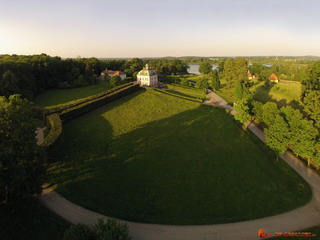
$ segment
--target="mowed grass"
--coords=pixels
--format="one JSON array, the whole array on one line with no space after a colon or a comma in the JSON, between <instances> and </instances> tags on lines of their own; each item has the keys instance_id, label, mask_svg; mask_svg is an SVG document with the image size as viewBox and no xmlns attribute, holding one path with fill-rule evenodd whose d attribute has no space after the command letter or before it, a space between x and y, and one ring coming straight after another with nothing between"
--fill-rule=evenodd
<instances>
[{"instance_id":1,"label":"mowed grass","mask_svg":"<svg viewBox=\"0 0 320 240\"><path fill-rule=\"evenodd\" d=\"M0 206L0 222L1 226L0 231L0 239L7 240L61 240L65 231L70 225L70 224L52 212L35 200L35 201L26 204L26 209L22 210L14 209L9 210L3 206Z\"/></svg>"},{"instance_id":2,"label":"mowed grass","mask_svg":"<svg viewBox=\"0 0 320 240\"><path fill-rule=\"evenodd\" d=\"M100 80L97 85L91 85L84 87L69 89L52 89L44 92L36 96L33 100L34 104L37 106L39 106L47 108L53 108L61 104L62 104L78 99L87 97L102 92L111 88L112 86L108 83L104 81Z\"/></svg>"},{"instance_id":3,"label":"mowed grass","mask_svg":"<svg viewBox=\"0 0 320 240\"><path fill-rule=\"evenodd\" d=\"M194 88L179 86L175 85L167 84L168 89L165 89L166 91L183 96L189 97L197 99L198 98L205 98L206 96L206 95L203 90L198 89Z\"/></svg>"},{"instance_id":4,"label":"mowed grass","mask_svg":"<svg viewBox=\"0 0 320 240\"><path fill-rule=\"evenodd\" d=\"M56 146L52 150L51 157L57 162L51 165L52 182L56 184L56 190L71 201L84 207L109 216L137 222L185 225L224 223L240 221L264 217L288 211L304 204L311 198L310 188L296 173L281 160L277 160L267 147L254 136L246 132L223 110L180 99L150 90L138 92L114 102L85 116L65 124L62 136Z\"/></svg>"},{"instance_id":5,"label":"mowed grass","mask_svg":"<svg viewBox=\"0 0 320 240\"><path fill-rule=\"evenodd\" d=\"M269 87L264 86L264 82L257 83L257 84L251 88L251 91L254 92L254 97L255 99L264 103L271 101L276 103L280 107L284 106L289 105L296 108L299 108L301 103L300 101L301 95L301 83L297 82L287 82L271 83Z\"/></svg>"}]
</instances>

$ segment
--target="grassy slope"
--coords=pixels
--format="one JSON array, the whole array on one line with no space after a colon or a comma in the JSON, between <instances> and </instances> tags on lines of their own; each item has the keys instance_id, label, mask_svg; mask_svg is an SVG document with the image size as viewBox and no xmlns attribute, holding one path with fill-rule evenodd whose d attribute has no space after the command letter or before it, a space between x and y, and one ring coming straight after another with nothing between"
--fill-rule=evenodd
<instances>
[{"instance_id":1,"label":"grassy slope","mask_svg":"<svg viewBox=\"0 0 320 240\"><path fill-rule=\"evenodd\" d=\"M276 102L280 108L281 107L286 105L290 105L293 107L299 108L301 92L301 83L298 82L294 83L293 82L287 83L281 82L277 84L275 83L271 84L269 87L265 87L263 82L256 84L251 90L255 92L254 98L264 103L271 101Z\"/></svg>"},{"instance_id":2,"label":"grassy slope","mask_svg":"<svg viewBox=\"0 0 320 240\"><path fill-rule=\"evenodd\" d=\"M4 207L0 205L0 226L1 224L0 233L0 239L11 240L61 240L63 236L64 231L69 227L69 223L64 220L53 213L47 209L39 203L35 201L32 205L29 205L30 208L28 210L20 211L14 213L6 211Z\"/></svg>"},{"instance_id":3,"label":"grassy slope","mask_svg":"<svg viewBox=\"0 0 320 240\"><path fill-rule=\"evenodd\" d=\"M38 95L32 100L35 104L35 105L44 107L48 108L52 108L60 104L66 103L73 100L90 96L104 91L111 88L111 85L103 81L99 81L99 83L95 85L90 85L85 87L69 89L55 89L49 90Z\"/></svg>"},{"instance_id":4,"label":"grassy slope","mask_svg":"<svg viewBox=\"0 0 320 240\"><path fill-rule=\"evenodd\" d=\"M282 161L277 161L268 149L253 136L242 131L230 116L222 110L183 100L151 91L136 93L112 103L104 108L64 125L64 132L55 150L54 158L60 161L52 166L53 175L52 180L58 182L57 190L68 199L85 207L110 216L139 222L177 224L206 224L232 222L269 216L295 208L307 202L311 196L310 189L293 170Z\"/></svg>"}]
</instances>

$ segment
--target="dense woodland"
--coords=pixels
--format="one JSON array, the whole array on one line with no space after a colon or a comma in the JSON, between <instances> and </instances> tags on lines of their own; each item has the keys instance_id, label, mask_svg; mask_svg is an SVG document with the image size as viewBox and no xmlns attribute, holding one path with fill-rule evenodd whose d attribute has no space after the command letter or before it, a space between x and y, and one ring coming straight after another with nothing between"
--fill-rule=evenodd
<instances>
[{"instance_id":1,"label":"dense woodland","mask_svg":"<svg viewBox=\"0 0 320 240\"><path fill-rule=\"evenodd\" d=\"M97 83L97 78L104 69L113 70L120 70L125 72L129 78L134 77L143 67L146 62L145 60L134 58L130 60L100 60L95 58L62 59L59 57L52 57L45 54L26 56L12 55L0 55L0 95L7 96L17 93L30 98L39 93L52 88L71 88L84 86ZM149 64L161 74L180 74L187 73L187 65L180 60L149 60Z\"/></svg>"}]
</instances>

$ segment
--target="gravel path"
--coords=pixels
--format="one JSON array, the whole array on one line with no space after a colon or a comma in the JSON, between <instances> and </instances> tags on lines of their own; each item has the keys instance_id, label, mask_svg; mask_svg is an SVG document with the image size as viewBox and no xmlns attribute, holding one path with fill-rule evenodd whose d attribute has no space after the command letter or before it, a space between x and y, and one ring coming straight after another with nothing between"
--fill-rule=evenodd
<instances>
[{"instance_id":1,"label":"gravel path","mask_svg":"<svg viewBox=\"0 0 320 240\"><path fill-rule=\"evenodd\" d=\"M148 224L130 222L126 222L130 228L130 233L134 240L221 240L255 240L259 239L257 233L260 228L266 229L268 233L296 231L315 226L320 224L320 178L316 173L306 166L294 156L287 152L280 157L285 161L309 183L312 189L313 193L311 201L305 205L301 207L285 213L265 218L255 220L224 224L197 226L180 226L170 225ZM67 220L73 223L81 223L89 225L93 224L98 217L107 218L107 217L91 211L72 203L50 189L46 189L40 198L41 202L50 209ZM214 93L210 92L207 99L204 104L221 107L227 109L233 114L236 112L221 97ZM248 128L264 142L264 133L254 125L250 124Z\"/></svg>"}]
</instances>

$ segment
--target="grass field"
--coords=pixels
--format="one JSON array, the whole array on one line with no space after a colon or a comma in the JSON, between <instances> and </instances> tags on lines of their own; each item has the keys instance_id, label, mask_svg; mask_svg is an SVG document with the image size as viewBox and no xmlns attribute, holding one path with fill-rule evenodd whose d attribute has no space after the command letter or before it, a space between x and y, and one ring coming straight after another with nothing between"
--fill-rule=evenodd
<instances>
[{"instance_id":1,"label":"grass field","mask_svg":"<svg viewBox=\"0 0 320 240\"><path fill-rule=\"evenodd\" d=\"M206 94L204 94L204 91L199 89L187 87L179 86L175 85L167 84L168 89L163 89L163 90L176 94L183 96L189 97L197 99L198 98L202 98L202 99L206 97Z\"/></svg>"},{"instance_id":2,"label":"grass field","mask_svg":"<svg viewBox=\"0 0 320 240\"><path fill-rule=\"evenodd\" d=\"M301 108L301 103L300 99L301 95L301 83L297 82L289 82L271 83L269 87L264 86L264 82L255 82L255 85L250 89L253 94L254 99L262 102L263 103L270 102L274 102L280 107L289 105L295 108ZM225 88L221 88L217 93L222 97L229 103L233 103L235 101L234 98L227 93Z\"/></svg>"},{"instance_id":3,"label":"grass field","mask_svg":"<svg viewBox=\"0 0 320 240\"><path fill-rule=\"evenodd\" d=\"M284 106L289 105L296 108L299 108L300 103L301 91L301 83L297 82L293 82L287 83L283 82L277 83L273 83L268 87L264 86L264 82L262 82L257 84L251 88L251 91L255 92L254 97L255 99L260 101L264 103L271 101L275 102L280 107Z\"/></svg>"},{"instance_id":4,"label":"grass field","mask_svg":"<svg viewBox=\"0 0 320 240\"><path fill-rule=\"evenodd\" d=\"M33 100L33 101L35 105L47 108L52 108L64 103L65 103L78 99L90 96L104 91L111 88L112 87L110 84L100 80L98 84L79 88L67 89L52 89L44 92L36 96Z\"/></svg>"},{"instance_id":5,"label":"grass field","mask_svg":"<svg viewBox=\"0 0 320 240\"><path fill-rule=\"evenodd\" d=\"M187 101L150 90L146 91L141 90L71 122L65 124L63 134L50 156L57 161L51 165L51 181L56 183L56 190L71 201L92 210L117 218L140 222L170 224L208 224L233 222L264 217L291 210L306 203L311 198L311 192L307 184L289 167L282 161L278 161L265 145L254 136L242 130L234 120L223 110Z\"/></svg>"},{"instance_id":6,"label":"grass field","mask_svg":"<svg viewBox=\"0 0 320 240\"><path fill-rule=\"evenodd\" d=\"M0 206L0 239L7 240L61 240L63 236L64 232L70 225L70 224L47 209L36 201L35 201L28 205L28 209L22 210L16 210L16 212L6 210L3 206Z\"/></svg>"}]
</instances>

